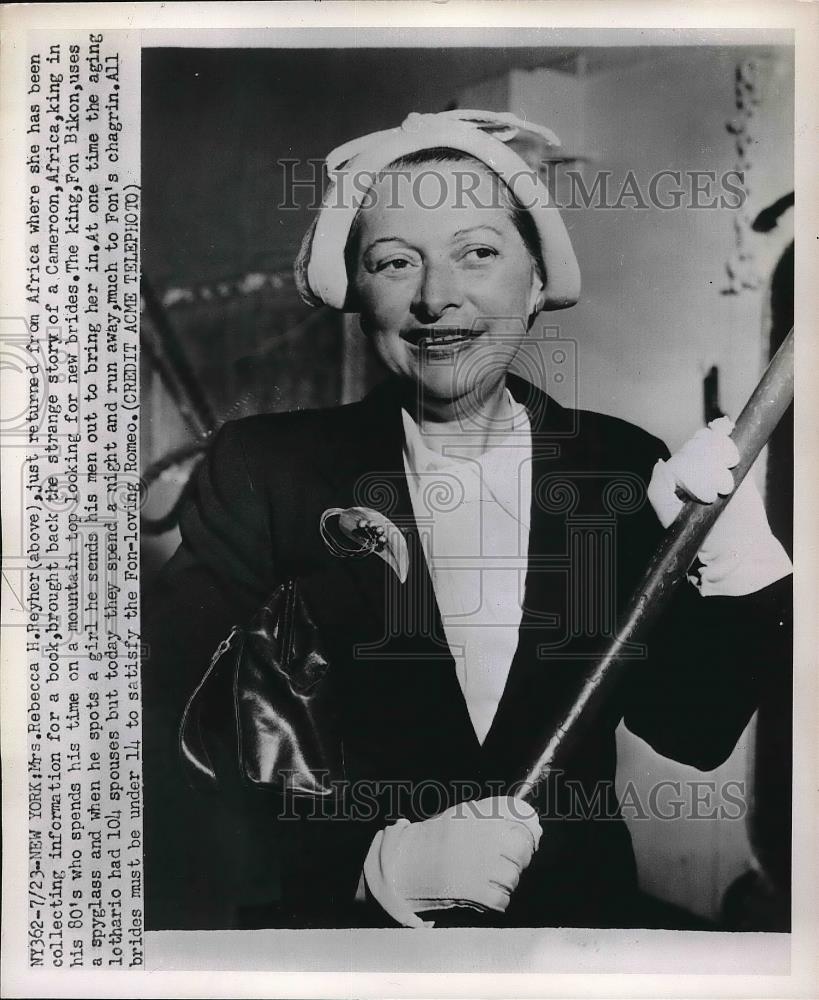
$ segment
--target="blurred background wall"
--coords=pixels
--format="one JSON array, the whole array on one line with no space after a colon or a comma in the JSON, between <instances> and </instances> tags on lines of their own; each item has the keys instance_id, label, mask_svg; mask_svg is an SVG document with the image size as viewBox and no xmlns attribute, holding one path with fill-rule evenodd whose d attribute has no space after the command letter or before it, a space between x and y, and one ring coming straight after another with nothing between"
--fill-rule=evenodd
<instances>
[{"instance_id":1,"label":"blurred background wall","mask_svg":"<svg viewBox=\"0 0 819 1000\"><path fill-rule=\"evenodd\" d=\"M250 412L332 405L358 398L382 376L352 319L305 307L295 293L289 268L312 216L309 205L320 184L311 171L333 146L365 132L396 126L410 110L434 111L454 107L505 110L554 128L563 142L563 161L548 172L560 203L571 203L570 170L591 192L602 171L609 173L605 207L578 199L563 212L584 274L582 301L572 310L542 316L519 367L562 402L617 415L643 426L676 447L718 409L736 416L769 355L772 272L792 239L788 211L765 233L751 228L760 211L793 190L793 63L790 49L725 47L684 48L296 50L143 49L142 263L146 284L142 353L143 467L168 466L149 489L145 516L161 520L143 536L143 570L146 583L174 548L179 536L163 523L195 461L198 436L224 421ZM675 823L634 819L631 824L644 889L705 918L718 919L724 890L755 862L744 822L697 819ZM750 781L754 724L719 772L705 776L659 757L626 732L620 732L620 785L644 793L658 780ZM650 179L663 170L682 172L683 206L668 210L649 204ZM745 204L709 205L726 192L719 179L736 169L745 173ZM288 168L302 182L289 209L282 207ZM674 181L668 175L657 190L668 205ZM169 345L175 376L166 371Z\"/></svg>"}]
</instances>

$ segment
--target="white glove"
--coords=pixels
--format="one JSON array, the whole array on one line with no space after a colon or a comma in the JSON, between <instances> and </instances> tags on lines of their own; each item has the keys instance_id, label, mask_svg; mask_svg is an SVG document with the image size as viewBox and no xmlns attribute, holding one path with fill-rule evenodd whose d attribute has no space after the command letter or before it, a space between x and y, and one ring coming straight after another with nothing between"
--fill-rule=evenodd
<instances>
[{"instance_id":1,"label":"white glove","mask_svg":"<svg viewBox=\"0 0 819 1000\"><path fill-rule=\"evenodd\" d=\"M762 499L749 473L725 507L697 553L702 564L699 581L693 580L703 596L739 596L760 590L792 572L792 564L783 547L770 530ZM663 526L668 528L683 507L680 491L703 503L713 503L718 496L731 493L735 485L730 469L739 463L739 452L729 436L734 426L728 417L721 417L695 433L667 462L659 461L655 465L647 495Z\"/></svg>"},{"instance_id":2,"label":"white glove","mask_svg":"<svg viewBox=\"0 0 819 1000\"><path fill-rule=\"evenodd\" d=\"M385 911L405 927L431 927L435 923L422 921L416 912L467 905L480 910L505 911L522 872L530 862L543 833L535 810L525 802L510 798L494 797L459 804L428 820L412 823L403 819L379 832L373 840L364 865L364 876L369 890Z\"/></svg>"}]
</instances>

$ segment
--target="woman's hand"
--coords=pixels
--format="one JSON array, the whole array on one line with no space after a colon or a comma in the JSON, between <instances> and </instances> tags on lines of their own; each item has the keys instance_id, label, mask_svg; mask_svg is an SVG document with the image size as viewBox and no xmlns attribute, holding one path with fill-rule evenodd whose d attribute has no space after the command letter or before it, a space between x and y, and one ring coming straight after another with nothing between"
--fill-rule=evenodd
<instances>
[{"instance_id":1,"label":"woman's hand","mask_svg":"<svg viewBox=\"0 0 819 1000\"><path fill-rule=\"evenodd\" d=\"M698 554L701 564L699 590L705 596L739 596L757 591L792 572L790 561L782 546L771 532L761 496L749 474L725 507L707 536ZM700 430L665 462L657 461L648 490L648 497L663 526L668 527L677 517L686 498L709 504L734 490L734 479L730 470L739 463L739 454L730 436L734 424L726 417L722 417Z\"/></svg>"},{"instance_id":2,"label":"woman's hand","mask_svg":"<svg viewBox=\"0 0 819 1000\"><path fill-rule=\"evenodd\" d=\"M415 823L403 820L379 832L373 841L364 866L364 874L368 888L384 909L400 923L409 927L432 926L415 915L421 911L467 906L482 910L505 911L522 872L529 864L539 843L542 831L535 809L523 801L503 796L458 804L431 819Z\"/></svg>"}]
</instances>

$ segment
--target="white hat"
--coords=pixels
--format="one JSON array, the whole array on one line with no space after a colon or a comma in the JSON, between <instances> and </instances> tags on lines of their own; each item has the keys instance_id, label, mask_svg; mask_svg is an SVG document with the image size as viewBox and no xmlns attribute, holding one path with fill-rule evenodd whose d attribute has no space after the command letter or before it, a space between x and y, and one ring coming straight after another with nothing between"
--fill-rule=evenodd
<instances>
[{"instance_id":1,"label":"white hat","mask_svg":"<svg viewBox=\"0 0 819 1000\"><path fill-rule=\"evenodd\" d=\"M330 182L320 212L305 236L295 264L295 279L301 297L312 305L324 304L343 311L347 307L348 287L344 253L350 230L369 187L386 166L405 155L430 148L445 147L463 151L484 163L503 180L523 208L529 211L536 225L547 282L538 302L538 309L552 310L570 307L578 301L580 290L580 271L565 225L539 176L506 143L520 132L533 132L556 146L560 144L554 133L538 125L529 124L508 113L458 110L433 114L410 113L400 127L366 135L335 148L325 160ZM369 184L351 183L352 176L369 178Z\"/></svg>"}]
</instances>

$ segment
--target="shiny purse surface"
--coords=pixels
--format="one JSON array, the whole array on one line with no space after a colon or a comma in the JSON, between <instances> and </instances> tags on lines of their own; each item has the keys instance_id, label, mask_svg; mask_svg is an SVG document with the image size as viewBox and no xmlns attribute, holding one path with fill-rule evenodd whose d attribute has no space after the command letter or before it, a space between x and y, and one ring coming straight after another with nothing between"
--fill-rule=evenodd
<instances>
[{"instance_id":1,"label":"shiny purse surface","mask_svg":"<svg viewBox=\"0 0 819 1000\"><path fill-rule=\"evenodd\" d=\"M208 670L189 700L180 725L179 746L182 761L195 784L218 790L239 780L242 784L300 795L325 797L332 794L332 780L341 778L341 753L330 667L319 632L303 600L295 579L280 585L247 627L235 627L214 653Z\"/></svg>"}]
</instances>

